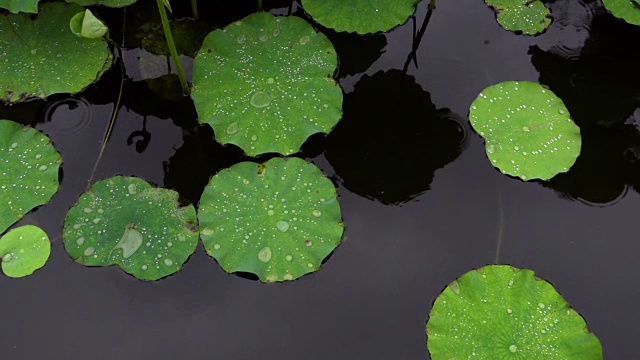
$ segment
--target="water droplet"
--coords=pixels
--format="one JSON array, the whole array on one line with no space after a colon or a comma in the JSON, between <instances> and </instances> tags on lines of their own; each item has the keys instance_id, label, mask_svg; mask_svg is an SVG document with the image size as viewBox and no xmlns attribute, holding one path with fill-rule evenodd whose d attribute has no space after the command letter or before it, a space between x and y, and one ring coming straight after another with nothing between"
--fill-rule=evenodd
<instances>
[{"instance_id":1,"label":"water droplet","mask_svg":"<svg viewBox=\"0 0 640 360\"><path fill-rule=\"evenodd\" d=\"M272 210L268 210L268 215L273 216L274 215L274 211Z\"/></svg>"},{"instance_id":2,"label":"water droplet","mask_svg":"<svg viewBox=\"0 0 640 360\"><path fill-rule=\"evenodd\" d=\"M509 351L513 353L515 353L517 351L517 347L516 345L512 345L509 347Z\"/></svg>"},{"instance_id":3,"label":"water droplet","mask_svg":"<svg viewBox=\"0 0 640 360\"><path fill-rule=\"evenodd\" d=\"M560 115L564 115L565 113L565 111L564 110L560 110L559 113Z\"/></svg>"},{"instance_id":4,"label":"water droplet","mask_svg":"<svg viewBox=\"0 0 640 360\"><path fill-rule=\"evenodd\" d=\"M47 165L41 165L38 169L42 171L46 170L48 168Z\"/></svg>"},{"instance_id":5,"label":"water droplet","mask_svg":"<svg viewBox=\"0 0 640 360\"><path fill-rule=\"evenodd\" d=\"M41 154L37 154L35 157L37 159L39 159L43 156Z\"/></svg>"},{"instance_id":6,"label":"water droplet","mask_svg":"<svg viewBox=\"0 0 640 360\"><path fill-rule=\"evenodd\" d=\"M148 268L148 266L146 265L142 265L141 269L144 271L146 271Z\"/></svg>"},{"instance_id":7,"label":"water droplet","mask_svg":"<svg viewBox=\"0 0 640 360\"><path fill-rule=\"evenodd\" d=\"M167 266L171 266L173 265L173 261L172 260L167 258L167 259L164 260L164 264Z\"/></svg>"},{"instance_id":8,"label":"water droplet","mask_svg":"<svg viewBox=\"0 0 640 360\"><path fill-rule=\"evenodd\" d=\"M248 183L250 183L248 179L243 179L243 184L248 185L250 184Z\"/></svg>"},{"instance_id":9,"label":"water droplet","mask_svg":"<svg viewBox=\"0 0 640 360\"><path fill-rule=\"evenodd\" d=\"M273 84L275 80L272 78L268 78L267 81L268 84Z\"/></svg>"},{"instance_id":10,"label":"water droplet","mask_svg":"<svg viewBox=\"0 0 640 360\"><path fill-rule=\"evenodd\" d=\"M84 208L84 212L86 213L90 213L94 211L93 210L92 208Z\"/></svg>"},{"instance_id":11,"label":"water droplet","mask_svg":"<svg viewBox=\"0 0 640 360\"><path fill-rule=\"evenodd\" d=\"M308 240L308 239L304 241L305 246L309 247L313 245L312 244L311 240Z\"/></svg>"},{"instance_id":12,"label":"water droplet","mask_svg":"<svg viewBox=\"0 0 640 360\"><path fill-rule=\"evenodd\" d=\"M93 247L88 247L84 252L84 256L90 256L94 254L95 252L95 248Z\"/></svg>"},{"instance_id":13,"label":"water droplet","mask_svg":"<svg viewBox=\"0 0 640 360\"><path fill-rule=\"evenodd\" d=\"M312 215L316 217L320 217L322 215L321 211L316 209L317 210L313 210L312 213Z\"/></svg>"},{"instance_id":14,"label":"water droplet","mask_svg":"<svg viewBox=\"0 0 640 360\"><path fill-rule=\"evenodd\" d=\"M522 130L526 132L529 132L530 130L527 126L523 126Z\"/></svg>"},{"instance_id":15,"label":"water droplet","mask_svg":"<svg viewBox=\"0 0 640 360\"><path fill-rule=\"evenodd\" d=\"M293 275L289 273L286 273L283 278L286 280L293 280Z\"/></svg>"},{"instance_id":16,"label":"water droplet","mask_svg":"<svg viewBox=\"0 0 640 360\"><path fill-rule=\"evenodd\" d=\"M454 293L458 295L460 293L460 289L459 284L457 281L453 281L449 286L449 287Z\"/></svg>"},{"instance_id":17,"label":"water droplet","mask_svg":"<svg viewBox=\"0 0 640 360\"><path fill-rule=\"evenodd\" d=\"M29 52L33 55L35 55L37 53L37 49L33 49Z\"/></svg>"},{"instance_id":18,"label":"water droplet","mask_svg":"<svg viewBox=\"0 0 640 360\"><path fill-rule=\"evenodd\" d=\"M261 262L266 263L268 263L271 259L272 255L272 251L270 247L264 247L258 254L258 258Z\"/></svg>"},{"instance_id":19,"label":"water droplet","mask_svg":"<svg viewBox=\"0 0 640 360\"><path fill-rule=\"evenodd\" d=\"M262 91L258 91L253 94L253 95L250 101L251 105L252 105L257 108L263 108L269 106L271 101L271 96L269 93Z\"/></svg>"},{"instance_id":20,"label":"water droplet","mask_svg":"<svg viewBox=\"0 0 640 360\"><path fill-rule=\"evenodd\" d=\"M13 149L14 149L19 145L17 143L13 143L9 146Z\"/></svg>"},{"instance_id":21,"label":"water droplet","mask_svg":"<svg viewBox=\"0 0 640 360\"><path fill-rule=\"evenodd\" d=\"M307 266L309 268L313 268L313 264L312 263L308 263Z\"/></svg>"},{"instance_id":22,"label":"water droplet","mask_svg":"<svg viewBox=\"0 0 640 360\"><path fill-rule=\"evenodd\" d=\"M541 309L544 309L546 307L545 304L541 303L538 303L538 307Z\"/></svg>"},{"instance_id":23,"label":"water droplet","mask_svg":"<svg viewBox=\"0 0 640 360\"><path fill-rule=\"evenodd\" d=\"M252 135L251 137L251 141L256 141L257 140L257 136L256 135Z\"/></svg>"},{"instance_id":24,"label":"water droplet","mask_svg":"<svg viewBox=\"0 0 640 360\"><path fill-rule=\"evenodd\" d=\"M81 237L76 240L77 244L78 245L80 246L84 244L85 238L83 237Z\"/></svg>"},{"instance_id":25,"label":"water droplet","mask_svg":"<svg viewBox=\"0 0 640 360\"><path fill-rule=\"evenodd\" d=\"M495 151L495 146L491 144L487 146L487 151L489 154L493 154Z\"/></svg>"},{"instance_id":26,"label":"water droplet","mask_svg":"<svg viewBox=\"0 0 640 360\"><path fill-rule=\"evenodd\" d=\"M290 255L286 255L285 260L289 262L292 261L293 257Z\"/></svg>"},{"instance_id":27,"label":"water droplet","mask_svg":"<svg viewBox=\"0 0 640 360\"><path fill-rule=\"evenodd\" d=\"M512 314L513 310L512 312L512 309L507 309L507 313L510 314Z\"/></svg>"},{"instance_id":28,"label":"water droplet","mask_svg":"<svg viewBox=\"0 0 640 360\"><path fill-rule=\"evenodd\" d=\"M239 127L237 123L234 122L227 127L226 132L231 135L236 133L239 131Z\"/></svg>"},{"instance_id":29,"label":"water droplet","mask_svg":"<svg viewBox=\"0 0 640 360\"><path fill-rule=\"evenodd\" d=\"M277 28L273 30L273 36L275 37L279 36L279 35L281 31L281 30Z\"/></svg>"},{"instance_id":30,"label":"water droplet","mask_svg":"<svg viewBox=\"0 0 640 360\"><path fill-rule=\"evenodd\" d=\"M267 41L269 38L269 36L265 34L262 35L258 38L263 42Z\"/></svg>"},{"instance_id":31,"label":"water droplet","mask_svg":"<svg viewBox=\"0 0 640 360\"><path fill-rule=\"evenodd\" d=\"M2 261L4 262L8 262L12 260L13 259L13 255L12 253L8 253L6 254L2 257Z\"/></svg>"},{"instance_id":32,"label":"water droplet","mask_svg":"<svg viewBox=\"0 0 640 360\"><path fill-rule=\"evenodd\" d=\"M512 286L514 282L512 278L511 280L509 280L508 285L509 287L513 287Z\"/></svg>"},{"instance_id":33,"label":"water droplet","mask_svg":"<svg viewBox=\"0 0 640 360\"><path fill-rule=\"evenodd\" d=\"M122 249L122 256L126 259L132 256L141 246L143 242L143 238L142 234L135 229L133 225L127 225L123 235L119 241L114 247L111 251L112 252L117 249Z\"/></svg>"},{"instance_id":34,"label":"water droplet","mask_svg":"<svg viewBox=\"0 0 640 360\"><path fill-rule=\"evenodd\" d=\"M136 184L130 184L128 187L128 192L132 195L136 194L137 190L136 188Z\"/></svg>"},{"instance_id":35,"label":"water droplet","mask_svg":"<svg viewBox=\"0 0 640 360\"><path fill-rule=\"evenodd\" d=\"M514 146L514 150L517 151L521 150L520 149L518 146Z\"/></svg>"},{"instance_id":36,"label":"water droplet","mask_svg":"<svg viewBox=\"0 0 640 360\"><path fill-rule=\"evenodd\" d=\"M95 218L93 221L94 224L98 224L101 220L100 218Z\"/></svg>"},{"instance_id":37,"label":"water droplet","mask_svg":"<svg viewBox=\"0 0 640 360\"><path fill-rule=\"evenodd\" d=\"M245 35L242 35L238 36L236 40L237 40L238 44L242 44L245 43L246 39L246 36Z\"/></svg>"},{"instance_id":38,"label":"water droplet","mask_svg":"<svg viewBox=\"0 0 640 360\"><path fill-rule=\"evenodd\" d=\"M212 228L205 228L201 231L201 235L210 236L214 234L214 229Z\"/></svg>"},{"instance_id":39,"label":"water droplet","mask_svg":"<svg viewBox=\"0 0 640 360\"><path fill-rule=\"evenodd\" d=\"M219 250L221 246L219 244L215 244L214 246L214 250Z\"/></svg>"},{"instance_id":40,"label":"water droplet","mask_svg":"<svg viewBox=\"0 0 640 360\"><path fill-rule=\"evenodd\" d=\"M278 221L276 225L277 229L281 231L282 232L287 232L290 226L290 225L288 222L284 221Z\"/></svg>"},{"instance_id":41,"label":"water droplet","mask_svg":"<svg viewBox=\"0 0 640 360\"><path fill-rule=\"evenodd\" d=\"M310 37L308 35L304 35L306 36L302 36L299 40L299 42L301 45L305 45L310 41Z\"/></svg>"}]
</instances>

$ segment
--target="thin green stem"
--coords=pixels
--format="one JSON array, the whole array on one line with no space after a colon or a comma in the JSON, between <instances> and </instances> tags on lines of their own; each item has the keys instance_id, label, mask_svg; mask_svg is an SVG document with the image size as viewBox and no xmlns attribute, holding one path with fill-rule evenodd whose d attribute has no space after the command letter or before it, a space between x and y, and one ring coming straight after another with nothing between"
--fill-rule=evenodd
<instances>
[{"instance_id":1,"label":"thin green stem","mask_svg":"<svg viewBox=\"0 0 640 360\"><path fill-rule=\"evenodd\" d=\"M191 5L193 17L196 20L200 19L199 18L197 4L197 0L191 0Z\"/></svg>"},{"instance_id":2,"label":"thin green stem","mask_svg":"<svg viewBox=\"0 0 640 360\"><path fill-rule=\"evenodd\" d=\"M188 95L190 91L189 86L187 82L185 73L179 58L175 45L171 31L165 7L162 0L156 0L160 14L163 28L166 40L173 60L176 65L178 72L179 77L183 92L183 94Z\"/></svg>"}]
</instances>

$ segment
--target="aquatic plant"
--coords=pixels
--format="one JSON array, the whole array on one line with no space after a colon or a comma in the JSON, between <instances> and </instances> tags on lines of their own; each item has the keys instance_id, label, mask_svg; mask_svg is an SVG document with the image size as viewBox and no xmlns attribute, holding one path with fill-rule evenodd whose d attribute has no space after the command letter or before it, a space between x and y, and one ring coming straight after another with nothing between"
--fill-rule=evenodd
<instances>
[{"instance_id":1,"label":"aquatic plant","mask_svg":"<svg viewBox=\"0 0 640 360\"><path fill-rule=\"evenodd\" d=\"M514 32L520 32L527 35L534 35L543 32L551 23L551 18L550 11L541 0L485 0L486 4L495 10L498 23L505 29Z\"/></svg>"},{"instance_id":2,"label":"aquatic plant","mask_svg":"<svg viewBox=\"0 0 640 360\"><path fill-rule=\"evenodd\" d=\"M615 16L631 24L636 25L640 25L640 2L637 0L602 0L605 7Z\"/></svg>"},{"instance_id":3,"label":"aquatic plant","mask_svg":"<svg viewBox=\"0 0 640 360\"><path fill-rule=\"evenodd\" d=\"M43 230L36 226L32 225L26 225L11 230L0 238L0 260L3 273L10 277L17 278L26 276L31 274L36 270L43 267L49 257L51 245L48 236Z\"/></svg>"}]
</instances>

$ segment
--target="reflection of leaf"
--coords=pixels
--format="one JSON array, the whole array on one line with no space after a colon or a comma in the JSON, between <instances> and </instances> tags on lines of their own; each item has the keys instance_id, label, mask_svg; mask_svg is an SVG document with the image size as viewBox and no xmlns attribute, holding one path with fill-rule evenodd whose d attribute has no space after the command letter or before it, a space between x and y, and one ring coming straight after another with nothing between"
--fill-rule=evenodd
<instances>
[{"instance_id":1,"label":"reflection of leaf","mask_svg":"<svg viewBox=\"0 0 640 360\"><path fill-rule=\"evenodd\" d=\"M36 20L31 20L27 14L0 16L0 55L0 66L3 70L0 74L0 98L9 102L22 101L29 97L44 97L56 93L76 93L97 79L111 64L111 53L106 42L79 38L69 30L69 21L75 14L85 10L76 5L65 5L61 3L44 3Z\"/></svg>"},{"instance_id":2,"label":"reflection of leaf","mask_svg":"<svg viewBox=\"0 0 640 360\"><path fill-rule=\"evenodd\" d=\"M13 229L0 238L0 262L2 262L2 270L6 275L14 278L27 276L31 274L36 270L44 266L49 257L51 245L48 236L43 230L36 226L31 225L28 225Z\"/></svg>"},{"instance_id":3,"label":"reflection of leaf","mask_svg":"<svg viewBox=\"0 0 640 360\"><path fill-rule=\"evenodd\" d=\"M138 0L65 0L69 3L76 3L83 6L101 5L109 7L123 7L128 6L136 2Z\"/></svg>"},{"instance_id":4,"label":"reflection of leaf","mask_svg":"<svg viewBox=\"0 0 640 360\"><path fill-rule=\"evenodd\" d=\"M495 265L468 272L446 287L434 303L427 325L428 347L432 360L463 359L534 359L557 360L602 360L603 356L600 343L596 336L588 331L584 320L562 297L550 283L535 277L532 270L520 270L509 266Z\"/></svg>"},{"instance_id":5,"label":"reflection of leaf","mask_svg":"<svg viewBox=\"0 0 640 360\"><path fill-rule=\"evenodd\" d=\"M38 13L38 4L39 0L0 0L0 7L8 10L13 13L23 12L30 13Z\"/></svg>"},{"instance_id":6,"label":"reflection of leaf","mask_svg":"<svg viewBox=\"0 0 640 360\"><path fill-rule=\"evenodd\" d=\"M387 44L387 38L382 34L364 36L348 33L337 33L331 30L323 31L331 41L336 49L336 53L340 54L340 65L338 68L338 77L343 77L347 75L353 75L364 72L384 53L384 49Z\"/></svg>"},{"instance_id":7,"label":"reflection of leaf","mask_svg":"<svg viewBox=\"0 0 640 360\"><path fill-rule=\"evenodd\" d=\"M59 187L58 174L61 158L46 135L32 128L23 127L19 124L8 120L0 120L0 199L0 233L4 232L7 228L36 206L47 203Z\"/></svg>"},{"instance_id":8,"label":"reflection of leaf","mask_svg":"<svg viewBox=\"0 0 640 360\"><path fill-rule=\"evenodd\" d=\"M193 206L178 207L178 194L171 190L155 188L143 180L135 178L118 176L94 184L89 192L83 194L66 216L63 236L65 248L72 258L85 266L107 266L116 264L125 271L142 280L156 280L176 272L194 251L197 242L196 215Z\"/></svg>"},{"instance_id":9,"label":"reflection of leaf","mask_svg":"<svg viewBox=\"0 0 640 360\"><path fill-rule=\"evenodd\" d=\"M231 143L238 146L251 156L269 152L276 152L287 155L297 152L304 141L315 132L328 133L341 117L342 91L332 77L337 65L337 58L332 45L324 35L316 32L308 23L297 17L277 17L260 11L228 26L223 30L216 30L208 35L195 60L192 96L200 121L211 125L215 132L216 140L223 144Z\"/></svg>"},{"instance_id":10,"label":"reflection of leaf","mask_svg":"<svg viewBox=\"0 0 640 360\"><path fill-rule=\"evenodd\" d=\"M293 280L318 269L323 259L330 254L340 242L343 231L340 209L335 188L316 166L297 158L274 158L263 164L242 162L216 174L205 189L199 205L198 216L200 223L200 234L208 253L215 258L226 272L253 272L264 282Z\"/></svg>"},{"instance_id":11,"label":"reflection of leaf","mask_svg":"<svg viewBox=\"0 0 640 360\"><path fill-rule=\"evenodd\" d=\"M379 72L372 76L365 76L357 83L353 92L344 97L344 118L328 138L325 154L346 188L355 193L389 204L406 202L428 189L436 170L455 160L460 153L465 134L464 129L459 122L450 119L447 110L437 110L426 92L416 83L414 78L396 70Z\"/></svg>"},{"instance_id":12,"label":"reflection of leaf","mask_svg":"<svg viewBox=\"0 0 640 360\"><path fill-rule=\"evenodd\" d=\"M603 3L607 10L608 10L615 16L622 19L628 23L635 25L640 25L640 3L636 0L602 0Z\"/></svg>"},{"instance_id":13,"label":"reflection of leaf","mask_svg":"<svg viewBox=\"0 0 640 360\"><path fill-rule=\"evenodd\" d=\"M580 153L581 145L580 128L576 126L563 102L552 92L533 82L521 81L507 81L485 88L472 104L469 117L473 127L486 141L486 152L493 165L506 174L519 177L524 180L539 179L547 180L562 172L568 171Z\"/></svg>"},{"instance_id":14,"label":"reflection of leaf","mask_svg":"<svg viewBox=\"0 0 640 360\"><path fill-rule=\"evenodd\" d=\"M521 32L528 35L534 35L543 32L551 23L550 11L541 1L537 0L484 0L488 5L494 8L497 14L497 21L504 29L515 32Z\"/></svg>"},{"instance_id":15,"label":"reflection of leaf","mask_svg":"<svg viewBox=\"0 0 640 360\"><path fill-rule=\"evenodd\" d=\"M306 12L316 21L324 26L334 29L341 32L355 32L361 34L378 32L391 30L393 28L404 23L415 11L416 5L421 0L353 0L349 1L341 0L302 0L302 4Z\"/></svg>"}]
</instances>

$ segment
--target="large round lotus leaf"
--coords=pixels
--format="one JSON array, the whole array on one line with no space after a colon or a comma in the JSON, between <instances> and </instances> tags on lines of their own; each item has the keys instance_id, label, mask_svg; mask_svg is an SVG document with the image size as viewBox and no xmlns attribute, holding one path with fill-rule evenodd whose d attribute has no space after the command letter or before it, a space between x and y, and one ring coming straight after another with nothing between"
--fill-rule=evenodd
<instances>
[{"instance_id":1,"label":"large round lotus leaf","mask_svg":"<svg viewBox=\"0 0 640 360\"><path fill-rule=\"evenodd\" d=\"M260 11L228 26L223 30L215 30L206 37L203 45L195 59L192 95L200 122L208 123L213 127L217 141L223 144L231 143L240 147L250 156L271 152L276 152L287 155L298 151L305 140L314 133L328 133L341 117L342 91L332 77L337 65L337 56L331 43L324 35L315 31L307 22L297 17L277 17Z\"/></svg>"},{"instance_id":2,"label":"large round lotus leaf","mask_svg":"<svg viewBox=\"0 0 640 360\"><path fill-rule=\"evenodd\" d=\"M404 23L415 11L416 5L421 0L302 0L302 4L306 12L316 21L326 27L334 29L339 32L355 32L361 34L372 33L391 30L395 27Z\"/></svg>"},{"instance_id":3,"label":"large round lotus leaf","mask_svg":"<svg viewBox=\"0 0 640 360\"><path fill-rule=\"evenodd\" d=\"M567 172L575 162L581 150L581 140L580 129L573 121L563 102L551 91L534 82L525 82L509 81L485 88L471 105L469 118L473 127L486 141L486 152L493 165L506 174L519 177L524 180L539 179L547 180L562 172Z\"/></svg>"},{"instance_id":4,"label":"large round lotus leaf","mask_svg":"<svg viewBox=\"0 0 640 360\"><path fill-rule=\"evenodd\" d=\"M600 343L596 336L588 331L584 320L562 297L551 284L534 276L534 272L530 270L520 270L506 265L492 265L466 273L447 287L436 300L431 311L427 325L428 348L433 360L467 359L574 360L601 360L603 356Z\"/></svg>"},{"instance_id":5,"label":"large round lotus leaf","mask_svg":"<svg viewBox=\"0 0 640 360\"><path fill-rule=\"evenodd\" d=\"M622 19L628 23L635 25L640 25L640 2L637 0L603 0L603 3L606 9L610 11L615 17Z\"/></svg>"},{"instance_id":6,"label":"large round lotus leaf","mask_svg":"<svg viewBox=\"0 0 640 360\"><path fill-rule=\"evenodd\" d=\"M0 7L8 10L13 13L23 12L32 13L38 13L38 4L39 0L0 0Z\"/></svg>"},{"instance_id":7,"label":"large round lotus leaf","mask_svg":"<svg viewBox=\"0 0 640 360\"><path fill-rule=\"evenodd\" d=\"M343 231L340 208L336 196L336 189L330 180L314 165L297 158L274 158L263 164L242 162L216 174L204 190L199 206L198 217L200 224L200 234L207 252L216 259L226 272L252 272L265 282L293 280L318 269L323 259L331 253L340 242Z\"/></svg>"},{"instance_id":8,"label":"large round lotus leaf","mask_svg":"<svg viewBox=\"0 0 640 360\"><path fill-rule=\"evenodd\" d=\"M0 238L0 260L2 263L2 270L7 276L17 278L26 276L31 274L36 270L44 266L49 257L51 245L48 236L43 230L36 226L30 225L26 225L12 230Z\"/></svg>"},{"instance_id":9,"label":"large round lotus leaf","mask_svg":"<svg viewBox=\"0 0 640 360\"><path fill-rule=\"evenodd\" d=\"M101 5L109 7L124 7L133 4L138 0L65 0L69 3L76 3L83 6Z\"/></svg>"},{"instance_id":10,"label":"large round lotus leaf","mask_svg":"<svg viewBox=\"0 0 640 360\"><path fill-rule=\"evenodd\" d=\"M550 11L540 0L485 0L486 4L492 7L496 11L498 23L505 29L514 32L519 31L524 34L533 35L543 32L551 23Z\"/></svg>"},{"instance_id":11,"label":"large round lotus leaf","mask_svg":"<svg viewBox=\"0 0 640 360\"><path fill-rule=\"evenodd\" d=\"M66 5L62 3L46 3L41 5L39 15L34 21L26 14L0 16L0 69L0 99L9 102L22 101L29 97L44 97L56 93L76 93L100 77L103 72L110 67L112 57L107 42L81 38L71 32L69 25L72 16L85 10L77 5Z\"/></svg>"},{"instance_id":12,"label":"large round lotus leaf","mask_svg":"<svg viewBox=\"0 0 640 360\"><path fill-rule=\"evenodd\" d=\"M0 199L0 234L32 209L48 202L58 189L59 184L58 175L61 158L46 135L35 129L7 120L0 120Z\"/></svg>"},{"instance_id":13,"label":"large round lotus leaf","mask_svg":"<svg viewBox=\"0 0 640 360\"><path fill-rule=\"evenodd\" d=\"M142 280L156 280L176 272L194 251L197 243L196 214L193 205L182 207L178 204L178 193L171 190L153 187L145 181L137 178L117 176L109 179L96 182L89 192L82 194L76 205L69 210L65 220L63 235L66 251L78 262L87 266L107 266L116 264L128 273Z\"/></svg>"}]
</instances>

